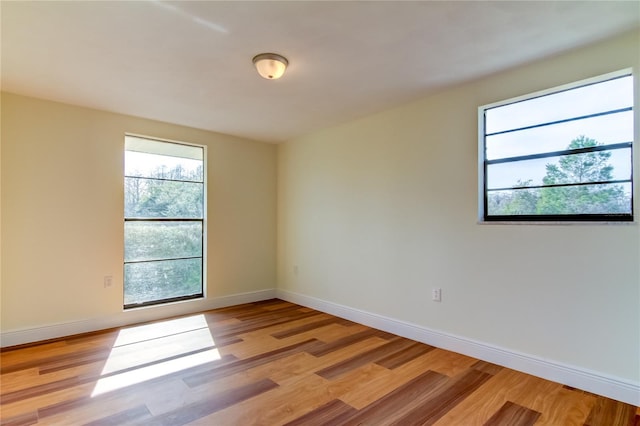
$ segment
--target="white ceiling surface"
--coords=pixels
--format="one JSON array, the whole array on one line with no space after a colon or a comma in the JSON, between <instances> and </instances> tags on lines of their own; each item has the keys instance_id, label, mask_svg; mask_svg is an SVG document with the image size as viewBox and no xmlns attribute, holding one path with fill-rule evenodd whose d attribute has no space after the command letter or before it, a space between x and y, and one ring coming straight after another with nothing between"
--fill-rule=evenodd
<instances>
[{"instance_id":1,"label":"white ceiling surface","mask_svg":"<svg viewBox=\"0 0 640 426\"><path fill-rule=\"evenodd\" d=\"M362 117L424 96L444 86L455 84L603 39L640 26L640 5L639 1L477 2L338 2L320 1L298 2L113 2L13 2L1 1L2 44L1 83L5 91L225 133L268 142L285 141L316 130ZM251 61L254 54L273 51L289 58L290 66L282 79L268 82L257 75Z\"/></svg>"}]
</instances>

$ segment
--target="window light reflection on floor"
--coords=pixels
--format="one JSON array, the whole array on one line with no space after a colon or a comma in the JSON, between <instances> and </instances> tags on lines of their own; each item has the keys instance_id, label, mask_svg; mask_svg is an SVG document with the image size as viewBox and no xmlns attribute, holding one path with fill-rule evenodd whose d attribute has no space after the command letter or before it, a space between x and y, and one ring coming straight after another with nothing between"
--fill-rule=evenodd
<instances>
[{"instance_id":1,"label":"window light reflection on floor","mask_svg":"<svg viewBox=\"0 0 640 426\"><path fill-rule=\"evenodd\" d=\"M183 318L123 329L119 333L91 396L95 396L150 380L220 359L220 356L203 314Z\"/></svg>"}]
</instances>

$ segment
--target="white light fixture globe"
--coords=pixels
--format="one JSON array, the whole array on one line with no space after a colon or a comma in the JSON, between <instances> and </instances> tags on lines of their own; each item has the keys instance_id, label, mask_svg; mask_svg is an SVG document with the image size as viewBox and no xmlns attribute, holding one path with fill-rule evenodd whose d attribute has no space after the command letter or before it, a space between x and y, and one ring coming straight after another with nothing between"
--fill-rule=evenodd
<instances>
[{"instance_id":1,"label":"white light fixture globe","mask_svg":"<svg viewBox=\"0 0 640 426\"><path fill-rule=\"evenodd\" d=\"M288 65L287 59L280 55L273 53L265 53L254 56L253 61L259 74L266 79L278 79L283 75Z\"/></svg>"}]
</instances>

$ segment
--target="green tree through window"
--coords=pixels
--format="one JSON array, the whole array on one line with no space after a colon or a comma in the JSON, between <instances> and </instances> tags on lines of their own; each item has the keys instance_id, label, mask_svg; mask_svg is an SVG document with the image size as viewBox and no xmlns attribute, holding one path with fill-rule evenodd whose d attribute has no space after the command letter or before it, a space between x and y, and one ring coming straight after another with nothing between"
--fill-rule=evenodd
<instances>
[{"instance_id":1,"label":"green tree through window","mask_svg":"<svg viewBox=\"0 0 640 426\"><path fill-rule=\"evenodd\" d=\"M494 193L489 196L490 207L493 214L500 215L568 214L599 213L628 213L630 202L630 195L625 193L623 186L614 184L597 184L597 182L611 182L614 178L614 166L609 163L612 153L608 150L563 156L556 163L546 163L546 174L541 180L546 187L535 189L528 189L532 180L523 181L519 180L514 184L514 188L520 188L507 193ZM603 145L592 139L585 136L578 136L567 146L567 150L579 150ZM572 186L557 186L567 184L585 184Z\"/></svg>"}]
</instances>

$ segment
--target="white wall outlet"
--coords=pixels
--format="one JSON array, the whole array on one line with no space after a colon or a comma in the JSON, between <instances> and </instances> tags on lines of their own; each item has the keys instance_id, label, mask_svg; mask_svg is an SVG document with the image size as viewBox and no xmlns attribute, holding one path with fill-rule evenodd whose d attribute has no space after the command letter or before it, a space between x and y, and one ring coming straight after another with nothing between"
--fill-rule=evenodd
<instances>
[{"instance_id":1,"label":"white wall outlet","mask_svg":"<svg viewBox=\"0 0 640 426\"><path fill-rule=\"evenodd\" d=\"M106 288L111 287L113 282L113 277L110 275L106 275L108 276L104 276L103 283L104 288Z\"/></svg>"},{"instance_id":2,"label":"white wall outlet","mask_svg":"<svg viewBox=\"0 0 640 426\"><path fill-rule=\"evenodd\" d=\"M441 302L441 289L439 288L435 288L433 289L432 290L432 300L437 302Z\"/></svg>"},{"instance_id":3,"label":"white wall outlet","mask_svg":"<svg viewBox=\"0 0 640 426\"><path fill-rule=\"evenodd\" d=\"M297 276L299 271L298 265L294 265L293 268L293 272L295 276Z\"/></svg>"}]
</instances>

